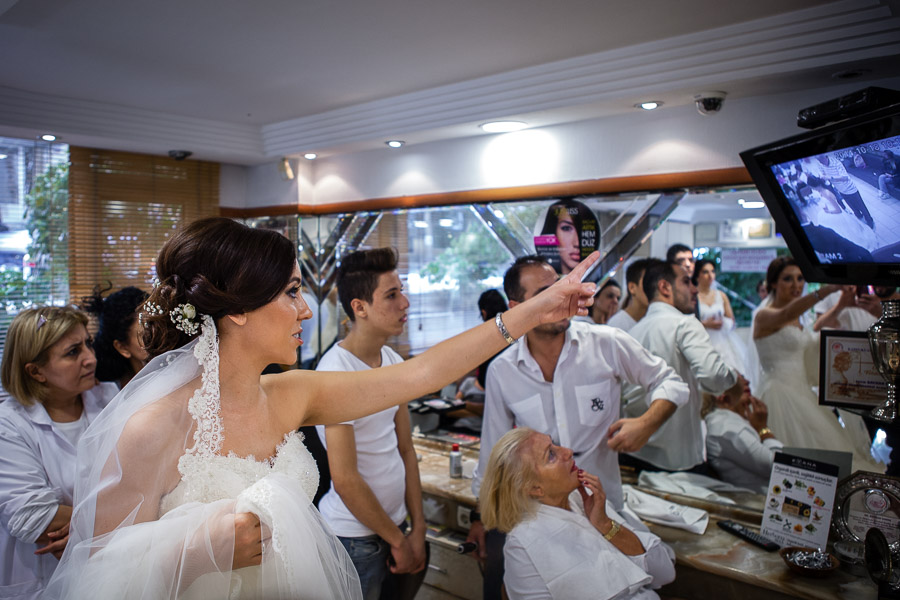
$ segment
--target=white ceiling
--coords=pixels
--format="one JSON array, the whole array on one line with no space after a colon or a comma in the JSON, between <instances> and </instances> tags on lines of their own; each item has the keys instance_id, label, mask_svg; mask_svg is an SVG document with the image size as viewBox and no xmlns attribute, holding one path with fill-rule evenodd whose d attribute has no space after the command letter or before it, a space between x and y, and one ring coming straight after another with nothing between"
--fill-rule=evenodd
<instances>
[{"instance_id":1,"label":"white ceiling","mask_svg":"<svg viewBox=\"0 0 900 600\"><path fill-rule=\"evenodd\" d=\"M731 99L829 85L838 70L865 69L861 82L900 75L900 10L896 0L756 0L749 2L698 0L563 0L555 3L532 0L346 0L161 0L139 3L116 0L0 0L0 134L19 135L54 129L72 143L160 153L179 146L194 151L196 157L248 164L313 150L325 155L376 147L391 137L414 143L477 134L476 124L492 118L519 116L538 126L623 113L639 100L657 99L669 106L689 103L697 91L725 90Z\"/></svg>"}]
</instances>

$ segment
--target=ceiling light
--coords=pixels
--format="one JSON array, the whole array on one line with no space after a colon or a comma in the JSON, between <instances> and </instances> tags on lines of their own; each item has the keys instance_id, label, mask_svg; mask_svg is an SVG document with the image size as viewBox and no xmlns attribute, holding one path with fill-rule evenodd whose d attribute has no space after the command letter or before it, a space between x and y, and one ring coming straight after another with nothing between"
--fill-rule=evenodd
<instances>
[{"instance_id":1,"label":"ceiling light","mask_svg":"<svg viewBox=\"0 0 900 600\"><path fill-rule=\"evenodd\" d=\"M481 124L480 127L483 131L490 133L504 133L518 131L528 127L527 123L519 121L493 121Z\"/></svg>"},{"instance_id":2,"label":"ceiling light","mask_svg":"<svg viewBox=\"0 0 900 600\"><path fill-rule=\"evenodd\" d=\"M764 201L758 200L751 201L747 201L743 199L739 199L738 202L743 208L748 209L757 209L766 207Z\"/></svg>"},{"instance_id":3,"label":"ceiling light","mask_svg":"<svg viewBox=\"0 0 900 600\"><path fill-rule=\"evenodd\" d=\"M640 108L646 110L653 110L663 105L662 101L648 101L635 104L635 107Z\"/></svg>"},{"instance_id":4,"label":"ceiling light","mask_svg":"<svg viewBox=\"0 0 900 600\"><path fill-rule=\"evenodd\" d=\"M499 209L495 209L494 208L493 213L496 217L500 219L504 218L504 213Z\"/></svg>"},{"instance_id":5,"label":"ceiling light","mask_svg":"<svg viewBox=\"0 0 900 600\"><path fill-rule=\"evenodd\" d=\"M440 219L438 224L442 227L450 227L454 224L452 219L444 218L446 219Z\"/></svg>"},{"instance_id":6,"label":"ceiling light","mask_svg":"<svg viewBox=\"0 0 900 600\"><path fill-rule=\"evenodd\" d=\"M9 156L6 154L0 154L0 160L6 159Z\"/></svg>"},{"instance_id":7,"label":"ceiling light","mask_svg":"<svg viewBox=\"0 0 900 600\"><path fill-rule=\"evenodd\" d=\"M390 140L385 142L386 145L392 148L398 148L402 147L405 143L404 141L400 140Z\"/></svg>"},{"instance_id":8,"label":"ceiling light","mask_svg":"<svg viewBox=\"0 0 900 600\"><path fill-rule=\"evenodd\" d=\"M304 154L304 158L308 160L313 160L317 158L317 154L315 153L309 152L311 153L306 153Z\"/></svg>"},{"instance_id":9,"label":"ceiling light","mask_svg":"<svg viewBox=\"0 0 900 600\"><path fill-rule=\"evenodd\" d=\"M417 228L428 228L428 223L425 221L417 220L415 221L414 222L414 226Z\"/></svg>"},{"instance_id":10,"label":"ceiling light","mask_svg":"<svg viewBox=\"0 0 900 600\"><path fill-rule=\"evenodd\" d=\"M57 136L56 136L52 134L44 134L39 137L44 141L51 142L52 142L57 140Z\"/></svg>"}]
</instances>

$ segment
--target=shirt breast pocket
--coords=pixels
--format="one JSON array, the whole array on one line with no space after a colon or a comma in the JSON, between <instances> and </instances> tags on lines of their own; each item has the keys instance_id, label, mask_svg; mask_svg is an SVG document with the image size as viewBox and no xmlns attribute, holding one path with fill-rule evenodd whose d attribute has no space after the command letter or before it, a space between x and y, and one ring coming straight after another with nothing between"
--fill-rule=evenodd
<instances>
[{"instance_id":1,"label":"shirt breast pocket","mask_svg":"<svg viewBox=\"0 0 900 600\"><path fill-rule=\"evenodd\" d=\"M546 431L548 427L543 405L540 394L538 394L510 404L509 408L513 412L517 426L526 426L541 432Z\"/></svg>"},{"instance_id":2,"label":"shirt breast pocket","mask_svg":"<svg viewBox=\"0 0 900 600\"><path fill-rule=\"evenodd\" d=\"M603 381L589 385L575 387L575 399L577 404L579 419L582 425L595 427L611 425L614 420L619 417L619 403L618 390L613 381ZM615 389L616 397L612 397Z\"/></svg>"}]
</instances>

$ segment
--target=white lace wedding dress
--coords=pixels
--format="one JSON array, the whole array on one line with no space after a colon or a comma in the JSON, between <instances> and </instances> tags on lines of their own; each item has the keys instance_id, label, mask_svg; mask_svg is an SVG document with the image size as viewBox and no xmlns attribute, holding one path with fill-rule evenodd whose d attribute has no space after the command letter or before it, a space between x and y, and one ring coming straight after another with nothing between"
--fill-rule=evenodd
<instances>
[{"instance_id":1,"label":"white lace wedding dress","mask_svg":"<svg viewBox=\"0 0 900 600\"><path fill-rule=\"evenodd\" d=\"M757 394L768 406L768 426L785 446L833 450L853 453L853 469L881 472L885 469L871 458L866 442L865 427L860 417L841 410L841 415L846 427L842 426L830 407L820 406L810 386L806 365L805 355L811 344L817 344L817 337L796 326L784 326L779 331L755 341L761 367L762 375Z\"/></svg>"},{"instance_id":2,"label":"white lace wedding dress","mask_svg":"<svg viewBox=\"0 0 900 600\"><path fill-rule=\"evenodd\" d=\"M261 460L221 453L225 434L219 412L218 353L215 325L205 316L202 335L189 345L155 359L119 395L85 435L79 450L79 475L69 546L46 592L46 598L247 599L360 599L361 593L357 574L347 554L311 502L318 483L318 470L298 431L288 433L272 458ZM248 512L258 515L266 541L260 566L232 570L234 543L233 515Z\"/></svg>"}]
</instances>

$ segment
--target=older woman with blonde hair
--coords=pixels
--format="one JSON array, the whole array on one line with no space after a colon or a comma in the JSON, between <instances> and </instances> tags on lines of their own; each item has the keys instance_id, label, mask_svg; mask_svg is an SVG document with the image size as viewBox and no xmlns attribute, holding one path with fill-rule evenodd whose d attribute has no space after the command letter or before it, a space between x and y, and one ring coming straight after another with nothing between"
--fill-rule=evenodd
<instances>
[{"instance_id":1,"label":"older woman with blonde hair","mask_svg":"<svg viewBox=\"0 0 900 600\"><path fill-rule=\"evenodd\" d=\"M0 403L0 598L30 599L38 597L52 574L68 540L68 530L73 503L77 443L82 433L118 391L114 383L97 384L94 376L96 363L86 326L88 316L71 307L43 307L24 310L17 315L9 327L1 367L3 387L12 399Z\"/></svg>"},{"instance_id":2,"label":"older woman with blonde hair","mask_svg":"<svg viewBox=\"0 0 900 600\"><path fill-rule=\"evenodd\" d=\"M651 590L674 580L674 556L671 550L645 528L633 514L618 515L607 501L599 478L577 468L571 450L555 445L548 435L523 427L508 431L492 449L480 493L481 516L485 527L508 533L504 549L505 566L504 583L510 600L561 599L653 599L659 597Z\"/></svg>"}]
</instances>

